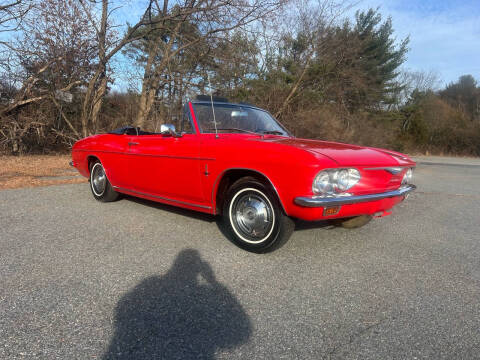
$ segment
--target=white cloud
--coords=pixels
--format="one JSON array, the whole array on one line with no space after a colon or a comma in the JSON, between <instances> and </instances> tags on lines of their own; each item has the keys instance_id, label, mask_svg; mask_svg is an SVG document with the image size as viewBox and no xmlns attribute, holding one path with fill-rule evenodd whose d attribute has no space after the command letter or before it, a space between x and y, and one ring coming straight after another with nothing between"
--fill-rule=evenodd
<instances>
[{"instance_id":1,"label":"white cloud","mask_svg":"<svg viewBox=\"0 0 480 360\"><path fill-rule=\"evenodd\" d=\"M408 58L405 66L414 70L438 71L445 83L454 81L460 76L468 73L480 80L480 4L476 1L471 3L450 1L410 1L392 0L381 3L375 0L367 0L361 2L356 9L363 9L380 6L380 11L385 17L391 16L396 36L400 39L410 35L410 40Z\"/></svg>"}]
</instances>

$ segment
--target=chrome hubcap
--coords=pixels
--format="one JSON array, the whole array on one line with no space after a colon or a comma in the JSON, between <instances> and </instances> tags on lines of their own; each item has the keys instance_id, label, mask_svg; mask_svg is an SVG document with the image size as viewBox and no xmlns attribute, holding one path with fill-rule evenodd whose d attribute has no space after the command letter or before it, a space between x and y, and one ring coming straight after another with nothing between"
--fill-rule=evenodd
<instances>
[{"instance_id":1,"label":"chrome hubcap","mask_svg":"<svg viewBox=\"0 0 480 360\"><path fill-rule=\"evenodd\" d=\"M238 198L233 205L232 213L234 222L238 231L245 237L253 241L263 241L265 236L269 233L273 224L273 210L267 200L259 194L253 193L247 193Z\"/></svg>"},{"instance_id":2,"label":"chrome hubcap","mask_svg":"<svg viewBox=\"0 0 480 360\"><path fill-rule=\"evenodd\" d=\"M100 165L95 165L93 169L91 182L95 193L99 195L103 194L106 184L106 176L103 167Z\"/></svg>"}]
</instances>

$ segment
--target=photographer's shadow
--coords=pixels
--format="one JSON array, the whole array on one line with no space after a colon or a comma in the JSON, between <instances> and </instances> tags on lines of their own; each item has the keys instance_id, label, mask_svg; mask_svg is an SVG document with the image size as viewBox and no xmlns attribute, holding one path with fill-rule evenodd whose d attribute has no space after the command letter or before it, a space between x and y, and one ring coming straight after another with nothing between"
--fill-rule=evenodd
<instances>
[{"instance_id":1,"label":"photographer's shadow","mask_svg":"<svg viewBox=\"0 0 480 360\"><path fill-rule=\"evenodd\" d=\"M122 297L116 308L115 321L115 333L103 359L213 359L216 349L230 349L247 342L252 332L250 320L239 303L226 287L216 281L211 267L200 258L198 251L188 249L180 252L170 270L163 276L153 276L145 279L132 290Z\"/></svg>"}]
</instances>

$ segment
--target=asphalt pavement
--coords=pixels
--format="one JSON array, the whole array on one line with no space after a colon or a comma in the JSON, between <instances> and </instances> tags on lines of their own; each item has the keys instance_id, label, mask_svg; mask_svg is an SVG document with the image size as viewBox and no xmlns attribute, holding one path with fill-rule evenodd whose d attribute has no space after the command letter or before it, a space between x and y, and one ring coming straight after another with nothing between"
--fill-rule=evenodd
<instances>
[{"instance_id":1,"label":"asphalt pavement","mask_svg":"<svg viewBox=\"0 0 480 360\"><path fill-rule=\"evenodd\" d=\"M224 238L213 217L131 198L105 204L94 201L87 183L0 191L0 358L9 359L312 359L480 359L480 160L465 162L450 158L421 158L414 176L418 190L393 210L393 215L376 220L360 229L350 230L332 227L322 223L299 223L289 243L273 253L258 255L240 250Z\"/></svg>"}]
</instances>

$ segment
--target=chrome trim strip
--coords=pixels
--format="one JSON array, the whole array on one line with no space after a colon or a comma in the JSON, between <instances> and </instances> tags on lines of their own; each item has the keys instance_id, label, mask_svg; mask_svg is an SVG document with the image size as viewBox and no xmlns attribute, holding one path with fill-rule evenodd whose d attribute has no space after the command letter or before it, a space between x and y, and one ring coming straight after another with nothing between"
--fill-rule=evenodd
<instances>
[{"instance_id":1,"label":"chrome trim strip","mask_svg":"<svg viewBox=\"0 0 480 360\"><path fill-rule=\"evenodd\" d=\"M306 207L324 207L344 205L365 202L380 200L386 198L390 198L400 196L404 196L416 189L416 185L405 185L396 190L381 193L364 195L336 197L320 197L316 196L304 197L298 197L294 199L295 204Z\"/></svg>"},{"instance_id":2,"label":"chrome trim strip","mask_svg":"<svg viewBox=\"0 0 480 360\"><path fill-rule=\"evenodd\" d=\"M160 154L153 154L133 153L123 153L123 155L128 155L133 156L131 155L140 156L150 157L167 158L177 159L190 160L213 161L217 160L214 158L190 157L188 156L164 155Z\"/></svg>"},{"instance_id":3,"label":"chrome trim strip","mask_svg":"<svg viewBox=\"0 0 480 360\"><path fill-rule=\"evenodd\" d=\"M405 169L408 168L413 167L411 166L392 166L390 167L380 167L364 168L364 170L384 170L390 172L390 173L395 175L399 173Z\"/></svg>"},{"instance_id":4,"label":"chrome trim strip","mask_svg":"<svg viewBox=\"0 0 480 360\"><path fill-rule=\"evenodd\" d=\"M95 150L81 149L77 149L79 150L74 150L76 151L89 152L93 154L94 153L105 153L116 154L134 156L132 155L139 156L143 156L156 157L165 158L186 159L191 160L210 161L214 161L217 159L213 158L196 157L180 156L173 155L153 154L146 154L131 152L107 151L109 150Z\"/></svg>"},{"instance_id":5,"label":"chrome trim strip","mask_svg":"<svg viewBox=\"0 0 480 360\"><path fill-rule=\"evenodd\" d=\"M114 189L118 189L118 190L127 192L140 195L146 196L154 198L165 201L181 204L190 206L195 207L207 209L211 209L211 206L201 205L191 203L183 201L168 198L141 192L124 188L116 186L113 186Z\"/></svg>"}]
</instances>

